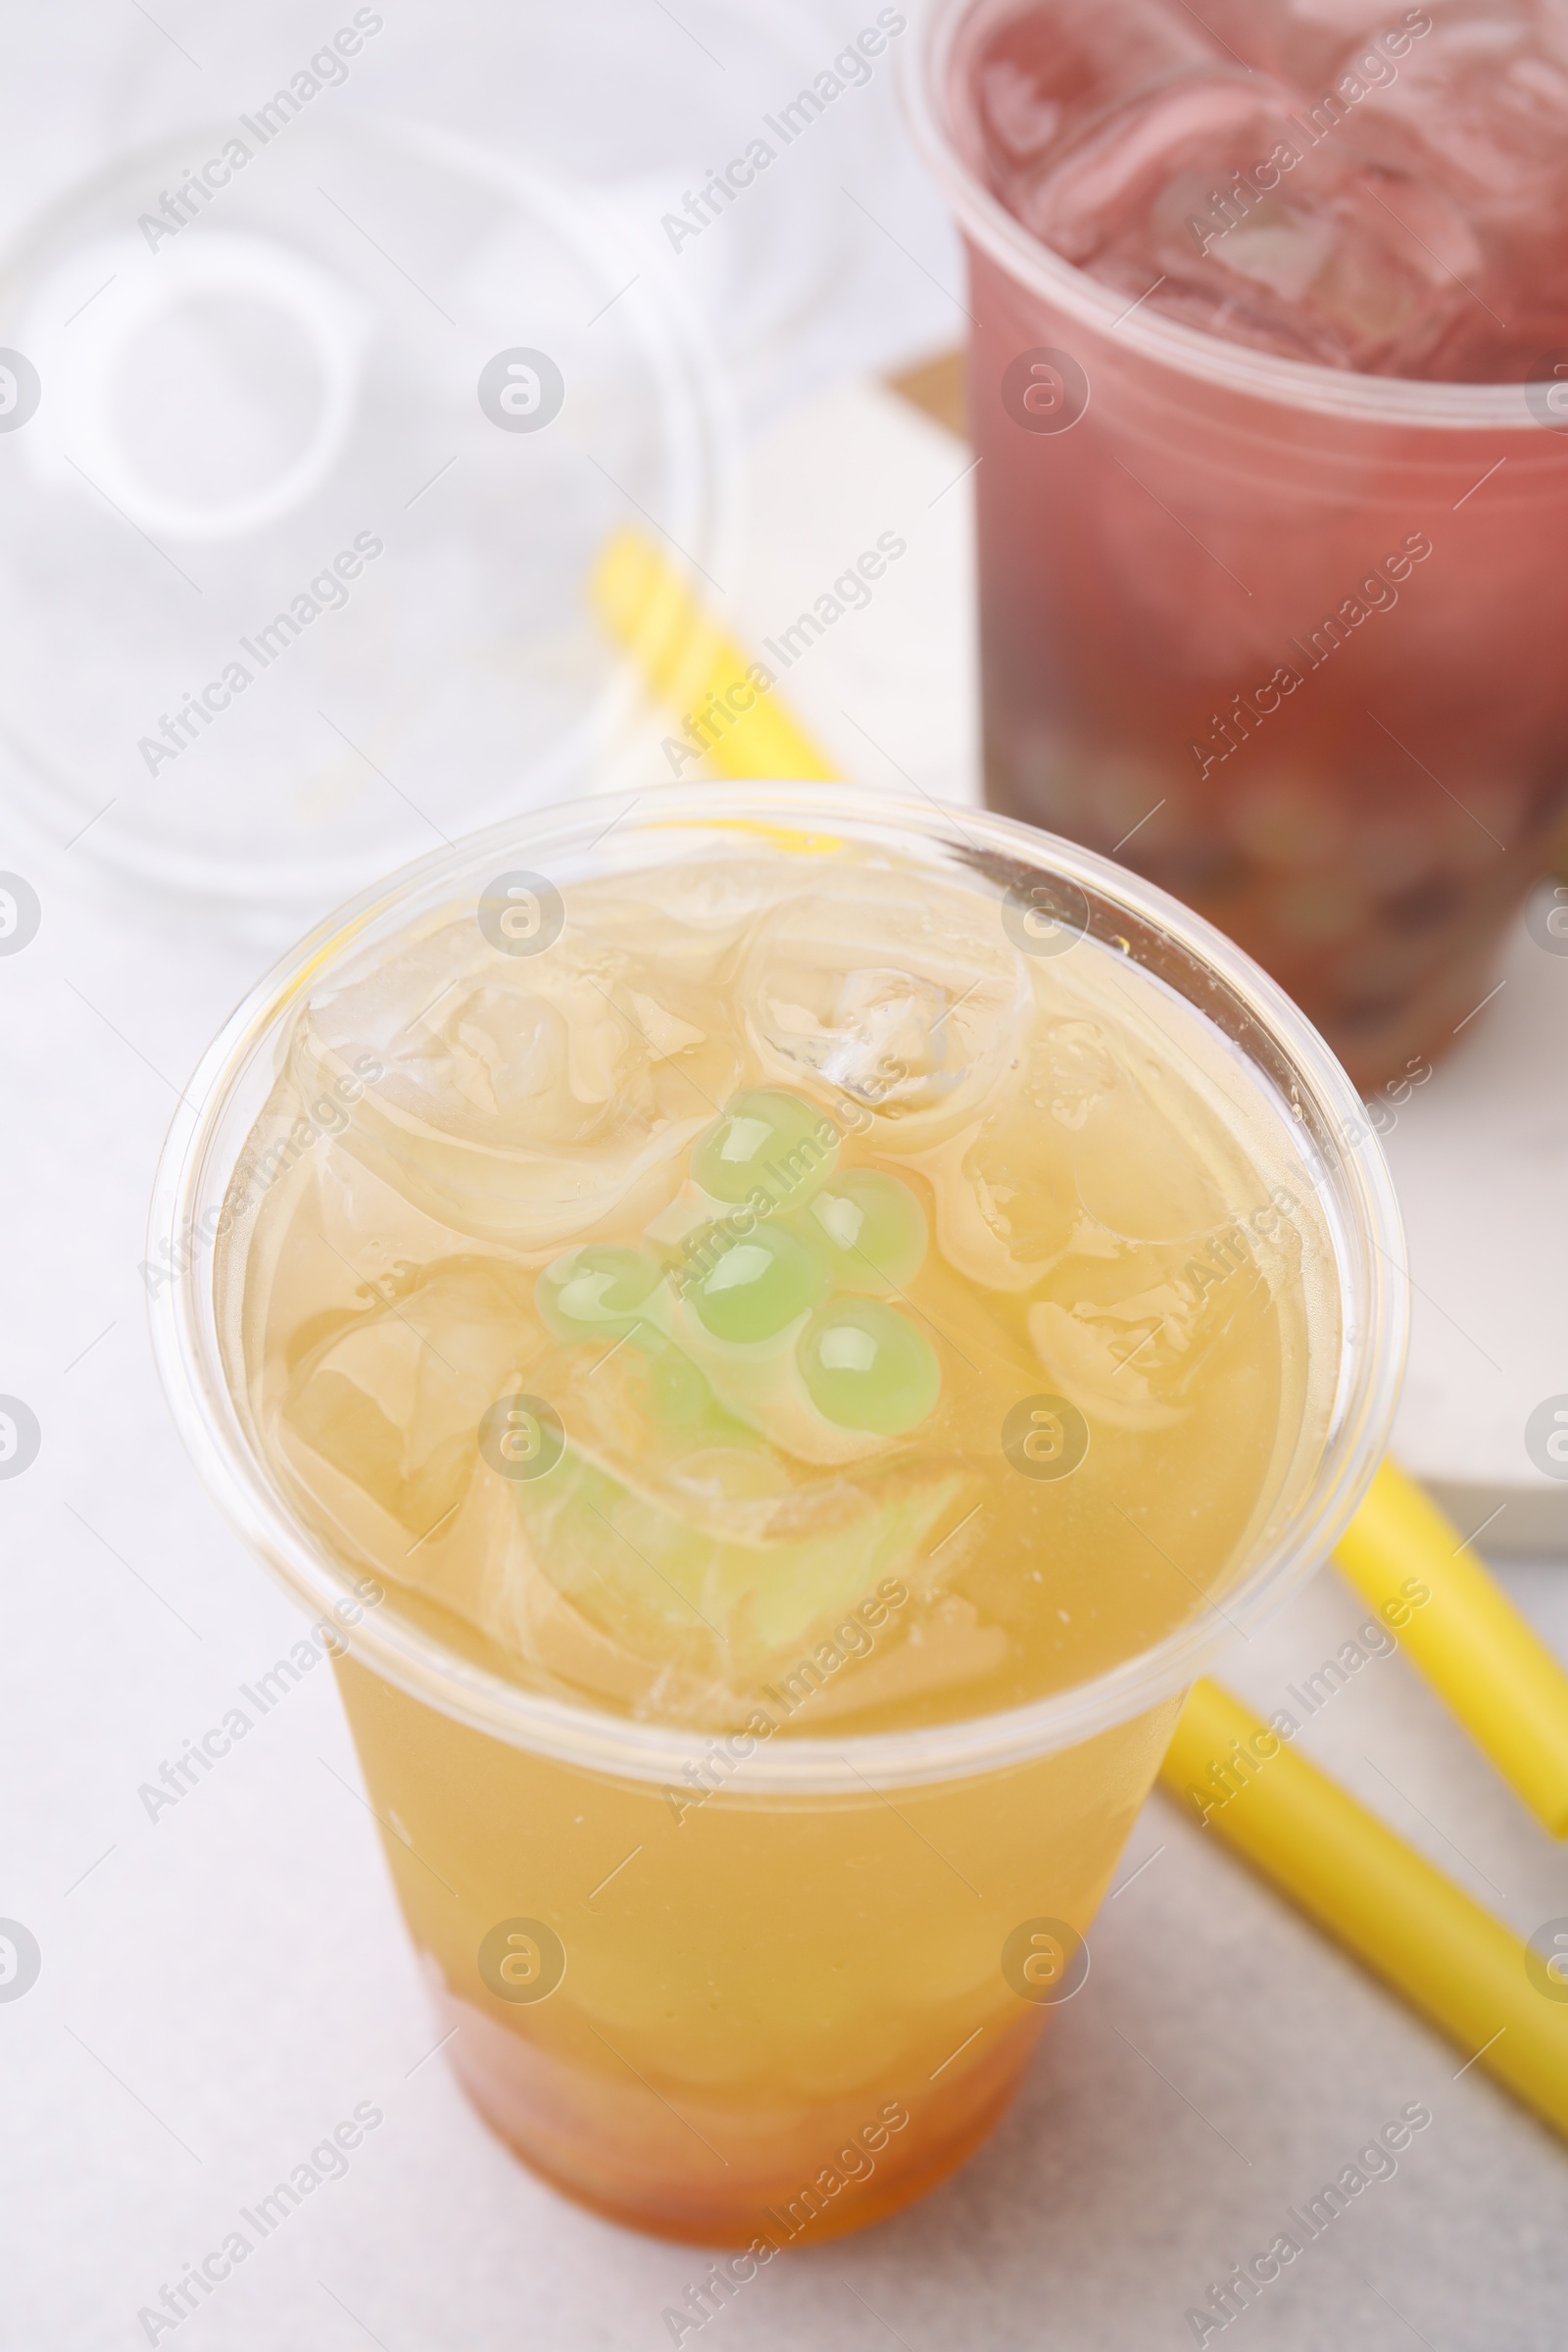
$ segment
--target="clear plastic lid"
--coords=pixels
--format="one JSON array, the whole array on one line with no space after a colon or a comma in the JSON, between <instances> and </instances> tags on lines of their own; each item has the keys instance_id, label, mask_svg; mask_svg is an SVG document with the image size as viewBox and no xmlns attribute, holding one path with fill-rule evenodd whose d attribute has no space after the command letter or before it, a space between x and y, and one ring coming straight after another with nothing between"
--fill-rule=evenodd
<instances>
[{"instance_id":1,"label":"clear plastic lid","mask_svg":"<svg viewBox=\"0 0 1568 2352\"><path fill-rule=\"evenodd\" d=\"M0 735L43 799L49 831L151 884L307 912L480 822L569 793L642 691L590 611L585 583L612 534L631 524L693 574L717 565L727 441L719 371L675 284L640 264L595 197L557 175L488 158L439 132L287 109L279 99L122 162L56 207L0 266Z\"/></svg>"}]
</instances>

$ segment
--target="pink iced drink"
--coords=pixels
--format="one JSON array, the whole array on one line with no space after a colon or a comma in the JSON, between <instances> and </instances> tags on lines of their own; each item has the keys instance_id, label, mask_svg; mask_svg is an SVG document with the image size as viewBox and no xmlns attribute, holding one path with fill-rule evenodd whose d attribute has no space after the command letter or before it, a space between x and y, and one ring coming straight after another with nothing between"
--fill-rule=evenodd
<instances>
[{"instance_id":1,"label":"pink iced drink","mask_svg":"<svg viewBox=\"0 0 1568 2352\"><path fill-rule=\"evenodd\" d=\"M1568 337L1568 9L1522 0L1375 13L1358 0L1213 0L1195 13L1174 0L1048 0L1004 17L975 59L973 91L992 188L1011 214L1052 249L1107 284L1209 333L1293 358L1364 372L1467 382L1527 381L1546 349Z\"/></svg>"},{"instance_id":2,"label":"pink iced drink","mask_svg":"<svg viewBox=\"0 0 1568 2352\"><path fill-rule=\"evenodd\" d=\"M1568 0L1374 11L1355 0L938 0L931 36L933 149L968 239L987 792L990 805L1115 855L1200 908L1264 962L1307 1009L1365 1087L1443 1052L1494 986L1497 948L1568 804Z\"/></svg>"}]
</instances>

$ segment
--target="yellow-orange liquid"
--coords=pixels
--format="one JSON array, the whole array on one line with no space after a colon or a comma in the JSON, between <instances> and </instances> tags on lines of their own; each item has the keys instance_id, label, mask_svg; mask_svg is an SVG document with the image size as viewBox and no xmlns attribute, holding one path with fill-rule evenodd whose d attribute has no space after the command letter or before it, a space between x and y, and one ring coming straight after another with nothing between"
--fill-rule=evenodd
<instances>
[{"instance_id":1,"label":"yellow-orange liquid","mask_svg":"<svg viewBox=\"0 0 1568 2352\"><path fill-rule=\"evenodd\" d=\"M1214 1605L1311 1473L1337 1356L1327 1237L1288 1138L1215 1036L1116 950L1007 920L995 885L834 844L806 857L741 839L733 853L566 885L549 944L517 946L455 906L320 986L296 1018L284 1066L238 1171L249 1194L218 1268L232 1377L257 1445L301 1518L433 1642L541 1696L690 1735L680 1769L643 1780L578 1768L461 1726L353 1662L339 1672L405 1912L459 2032L448 2054L496 2128L567 2191L645 2228L762 2250L874 2220L961 2161L1004 2102L1155 1771L1176 1702L1002 1773L883 1788L860 1776L852 1738L999 1713L1085 1682ZM840 1742L837 1787L808 1796L760 1789L744 1767L800 1740ZM760 1152L769 1174L739 1198L729 1177L759 1102L817 1141ZM642 1270L599 1329L585 1249ZM747 1270L770 1249L803 1291L782 1322ZM897 1249L853 1204L893 1200Z\"/></svg>"}]
</instances>

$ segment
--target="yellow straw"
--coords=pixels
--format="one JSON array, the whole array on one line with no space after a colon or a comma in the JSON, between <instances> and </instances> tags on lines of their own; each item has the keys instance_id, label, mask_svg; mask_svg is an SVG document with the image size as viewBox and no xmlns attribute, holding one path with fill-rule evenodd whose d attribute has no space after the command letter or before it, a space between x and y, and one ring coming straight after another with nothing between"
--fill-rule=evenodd
<instances>
[{"instance_id":1,"label":"yellow straw","mask_svg":"<svg viewBox=\"0 0 1568 2352\"><path fill-rule=\"evenodd\" d=\"M1568 2004L1538 1988L1516 1936L1215 1683L1204 1680L1193 1687L1160 1776L1168 1789L1456 2044L1467 2061L1483 2067L1561 2133L1568 2137Z\"/></svg>"},{"instance_id":2,"label":"yellow straw","mask_svg":"<svg viewBox=\"0 0 1568 2352\"><path fill-rule=\"evenodd\" d=\"M590 601L607 633L629 652L652 691L679 717L675 773L704 760L720 774L734 778L832 780L838 772L798 722L767 678L766 665L750 661L704 611L680 572L641 534L624 529L607 541L588 583Z\"/></svg>"},{"instance_id":3,"label":"yellow straw","mask_svg":"<svg viewBox=\"0 0 1568 2352\"><path fill-rule=\"evenodd\" d=\"M1472 1737L1550 1834L1568 1837L1568 1677L1471 1552L1460 1534L1416 1486L1386 1458L1335 1556L1340 1569L1397 1635L1398 1641Z\"/></svg>"}]
</instances>

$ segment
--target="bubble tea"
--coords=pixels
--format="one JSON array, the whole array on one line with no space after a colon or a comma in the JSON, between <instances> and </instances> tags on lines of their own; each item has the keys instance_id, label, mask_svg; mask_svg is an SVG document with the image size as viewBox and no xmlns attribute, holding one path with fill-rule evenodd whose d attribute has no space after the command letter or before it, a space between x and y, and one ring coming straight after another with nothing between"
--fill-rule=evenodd
<instances>
[{"instance_id":1,"label":"bubble tea","mask_svg":"<svg viewBox=\"0 0 1568 2352\"><path fill-rule=\"evenodd\" d=\"M1551 853L1568 800L1568 675L1556 654L1568 622L1568 586L1558 556L1568 518L1568 8L1559 0L1458 0L1382 11L1360 0L950 0L936 10L917 115L969 244L988 800L1127 860L1205 912L1264 962L1306 1009L1364 1086L1384 1082L1446 1049L1494 986L1500 934Z\"/></svg>"},{"instance_id":2,"label":"bubble tea","mask_svg":"<svg viewBox=\"0 0 1568 2352\"><path fill-rule=\"evenodd\" d=\"M342 1657L338 1671L401 1902L452 2037L447 2055L496 2130L567 2192L644 2228L748 2249L730 2286L789 2242L861 2226L930 2185L990 2129L1051 2007L1083 1987L1089 1926L1199 1655L1145 1677L1141 1662L1215 1642L1254 1563L1301 1524L1343 1412L1347 1340L1342 1238L1277 1084L1211 1018L1225 990L1191 944L1154 978L1155 926L1015 855L1020 828L877 811L859 830L749 819L626 827L603 857L467 870L312 951L279 1001L270 1079L231 1162L213 1288L218 1345L250 1460L319 1557L374 1592L380 1658Z\"/></svg>"}]
</instances>

